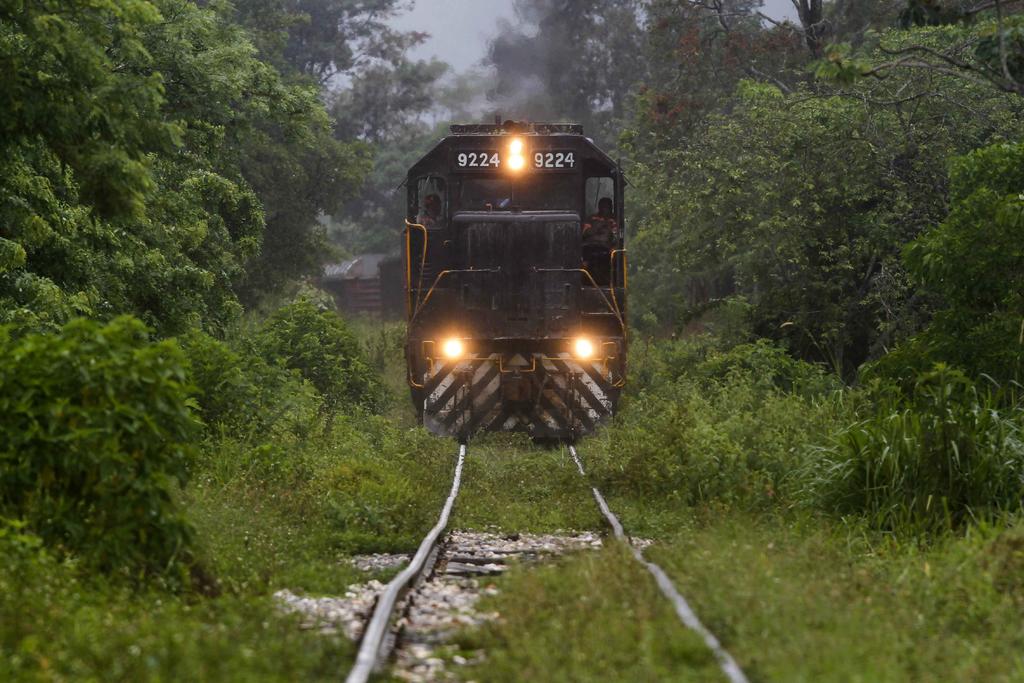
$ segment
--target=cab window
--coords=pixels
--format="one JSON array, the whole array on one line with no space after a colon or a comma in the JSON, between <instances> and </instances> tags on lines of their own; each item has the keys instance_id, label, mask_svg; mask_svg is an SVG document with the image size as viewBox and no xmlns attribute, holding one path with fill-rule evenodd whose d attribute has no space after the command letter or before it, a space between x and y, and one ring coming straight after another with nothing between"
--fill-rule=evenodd
<instances>
[{"instance_id":1,"label":"cab window","mask_svg":"<svg viewBox=\"0 0 1024 683\"><path fill-rule=\"evenodd\" d=\"M447 193L444 179L436 176L423 177L417 181L416 192L410 203L410 220L422 224L432 224L443 220L447 212Z\"/></svg>"},{"instance_id":2,"label":"cab window","mask_svg":"<svg viewBox=\"0 0 1024 683\"><path fill-rule=\"evenodd\" d=\"M592 216L598 213L598 207L599 201L603 198L611 199L614 206L615 194L614 178L608 177L590 177L586 179L585 192L585 212L587 216Z\"/></svg>"}]
</instances>

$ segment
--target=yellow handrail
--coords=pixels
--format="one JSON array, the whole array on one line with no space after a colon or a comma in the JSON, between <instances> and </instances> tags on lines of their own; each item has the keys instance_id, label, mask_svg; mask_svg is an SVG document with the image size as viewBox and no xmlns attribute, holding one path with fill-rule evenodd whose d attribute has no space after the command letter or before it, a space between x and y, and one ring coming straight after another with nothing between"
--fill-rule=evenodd
<instances>
[{"instance_id":1,"label":"yellow handrail","mask_svg":"<svg viewBox=\"0 0 1024 683\"><path fill-rule=\"evenodd\" d=\"M601 295L610 311L615 314L622 330L624 337L626 333L625 323L620 311L617 306L612 303L605 294L602 288L598 285L589 271L583 268L561 268L539 269L534 268L535 272L579 272L585 275L592 285Z\"/></svg>"},{"instance_id":2,"label":"yellow handrail","mask_svg":"<svg viewBox=\"0 0 1024 683\"><path fill-rule=\"evenodd\" d=\"M427 293L427 294L417 306L409 320L410 325L426 305L442 278L453 273L493 273L500 272L500 269L449 269L439 272Z\"/></svg>"},{"instance_id":3,"label":"yellow handrail","mask_svg":"<svg viewBox=\"0 0 1024 683\"><path fill-rule=\"evenodd\" d=\"M615 256L619 253L623 254L622 262L623 276L623 285L624 293L627 287L626 278L626 268L625 249L615 249L610 252L610 289L612 301L614 303L615 309L620 321L622 321L622 316L615 291L616 290L615 273ZM624 325L623 323L623 329L625 335Z\"/></svg>"},{"instance_id":4,"label":"yellow handrail","mask_svg":"<svg viewBox=\"0 0 1024 683\"><path fill-rule=\"evenodd\" d=\"M421 224L411 222L405 218L406 230L406 250L407 272L407 284L410 290L407 294L407 319L414 309L412 304L411 259L410 249L411 247L411 228L419 228L423 233L423 244L419 274L419 278L416 291L417 305L418 306L420 294L422 291L422 280L427 254L429 235L427 228Z\"/></svg>"},{"instance_id":5,"label":"yellow handrail","mask_svg":"<svg viewBox=\"0 0 1024 683\"><path fill-rule=\"evenodd\" d=\"M617 254L623 254L622 262L623 282L623 286L624 290L628 288L628 272L626 255L628 250L624 248L622 249L614 249L610 251L611 265L611 270L614 274L614 259Z\"/></svg>"},{"instance_id":6,"label":"yellow handrail","mask_svg":"<svg viewBox=\"0 0 1024 683\"><path fill-rule=\"evenodd\" d=\"M498 366L500 374L511 374L517 372L531 373L536 371L537 361L537 356L532 354L532 364L529 370L518 369L512 370L504 370L503 360L504 354L498 354ZM543 358L541 360L547 360L549 359Z\"/></svg>"}]
</instances>

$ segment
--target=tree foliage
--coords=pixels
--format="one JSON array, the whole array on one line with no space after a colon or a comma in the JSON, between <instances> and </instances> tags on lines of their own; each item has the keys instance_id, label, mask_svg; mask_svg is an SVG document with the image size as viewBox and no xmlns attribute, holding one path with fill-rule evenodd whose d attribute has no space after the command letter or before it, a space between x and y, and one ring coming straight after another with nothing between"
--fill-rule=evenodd
<instances>
[{"instance_id":1,"label":"tree foliage","mask_svg":"<svg viewBox=\"0 0 1024 683\"><path fill-rule=\"evenodd\" d=\"M183 0L21 3L10 0L0 4L0 105L0 155L0 235L7 253L0 276L1 319L35 326L58 325L74 314L107 316L133 311L164 334L201 323L221 329L239 314L238 291L269 291L289 278L310 271L319 256L313 216L356 184L363 167L357 151L330 138L330 126L315 89L284 83L273 68L258 60L245 32L216 11ZM276 198L287 194L292 211Z\"/></svg>"},{"instance_id":2,"label":"tree foliage","mask_svg":"<svg viewBox=\"0 0 1024 683\"><path fill-rule=\"evenodd\" d=\"M0 514L22 519L50 544L80 555L96 568L134 575L171 571L187 558L191 531L172 499L175 488L185 484L199 425L192 414L182 354L173 342L149 343L147 329L137 321L123 316L104 326L84 319L67 324L59 334L31 334L14 341L8 328L0 328Z\"/></svg>"},{"instance_id":3,"label":"tree foliage","mask_svg":"<svg viewBox=\"0 0 1024 683\"><path fill-rule=\"evenodd\" d=\"M291 268L281 276L315 270L319 265L307 256L316 253L323 262L333 251L326 238L348 251L370 250L387 252L397 250L402 202L393 190L434 132L433 118L442 118L446 94L452 90L441 83L449 68L440 60L412 60L408 52L427 38L426 33L396 30L389 22L407 7L399 0L236 0L233 17L252 32L261 56L279 69L289 82L312 84L318 88L329 112L331 136L358 157L343 166L358 171L348 180L363 179L359 192L340 191L322 180L330 177L331 166L311 160L293 159L282 162L292 171L284 184L276 170L282 163L270 163L266 189L269 225L282 237L266 248ZM289 226L317 226L308 245L296 239ZM255 283L260 291L274 289L274 282ZM319 145L326 149L338 144L322 137Z\"/></svg>"},{"instance_id":4,"label":"tree foliage","mask_svg":"<svg viewBox=\"0 0 1024 683\"><path fill-rule=\"evenodd\" d=\"M872 354L876 356L914 326L920 308L908 303L913 293L899 258L903 245L943 218L946 159L993 138L1017 136L1021 127L1013 103L989 90L969 87L952 77L929 82L930 92L899 108L873 103L880 92L836 93L827 97L803 90L788 96L772 86L744 83L729 113L710 116L696 129L685 148L666 151L634 168L633 176L652 193L645 198L650 211L634 244L638 251L636 283L646 294L641 305L679 324L698 316L717 300L740 294L753 304L752 321L760 335L787 338L794 351L849 373ZM949 111L949 101L970 103L970 110Z\"/></svg>"},{"instance_id":5,"label":"tree foliage","mask_svg":"<svg viewBox=\"0 0 1024 683\"><path fill-rule=\"evenodd\" d=\"M324 411L331 415L341 410L351 411L359 407L374 408L380 404L380 392L377 379L368 364L360 344L339 316L331 311L319 310L312 302L303 299L278 310L269 318L257 336L256 347L268 361L295 371L316 388L323 400Z\"/></svg>"},{"instance_id":6,"label":"tree foliage","mask_svg":"<svg viewBox=\"0 0 1024 683\"><path fill-rule=\"evenodd\" d=\"M907 245L904 251L907 267L917 283L939 301L934 317L923 331L880 362L875 370L911 382L914 372L940 362L953 365L976 377L983 374L1003 385L1024 379L1024 201L1020 192L1024 184L1024 145L1004 143L982 148L954 160L951 171L951 208L946 219Z\"/></svg>"}]
</instances>

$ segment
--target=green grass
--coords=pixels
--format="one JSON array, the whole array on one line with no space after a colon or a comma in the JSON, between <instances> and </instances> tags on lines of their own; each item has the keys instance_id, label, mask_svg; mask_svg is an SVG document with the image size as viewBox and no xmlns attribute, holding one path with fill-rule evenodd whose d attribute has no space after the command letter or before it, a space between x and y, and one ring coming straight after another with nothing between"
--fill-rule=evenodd
<instances>
[{"instance_id":1,"label":"green grass","mask_svg":"<svg viewBox=\"0 0 1024 683\"><path fill-rule=\"evenodd\" d=\"M348 660L352 646L336 638L312 637L298 629L296 618L279 613L268 596L249 593L228 593L214 599L150 588L143 589L82 572L74 563L56 560L31 534L19 532L15 527L0 527L0 680L8 681L275 680L333 680Z\"/></svg>"},{"instance_id":2,"label":"green grass","mask_svg":"<svg viewBox=\"0 0 1024 683\"><path fill-rule=\"evenodd\" d=\"M723 681L714 659L699 637L684 628L677 620L670 606L664 601L650 577L619 543L611 543L601 551L577 553L550 566L518 568L499 582L502 592L485 603L482 609L498 611L501 620L459 640L462 648L482 647L487 653L486 663L462 673L467 680L496 681Z\"/></svg>"},{"instance_id":3,"label":"green grass","mask_svg":"<svg viewBox=\"0 0 1024 683\"><path fill-rule=\"evenodd\" d=\"M206 444L189 486L178 498L195 528L195 551L204 573L213 579L219 597L126 585L81 572L76 565L30 557L19 564L0 562L0 680L80 680L91 681L194 680L255 681L336 680L349 668L355 647L345 639L300 631L296 618L278 613L271 595L283 587L299 593L341 595L349 584L372 577L356 571L344 560L355 552L411 551L434 521L449 484L455 456L452 446L417 429L398 427L385 418L363 415L337 419L328 433L278 434L273 442L255 444L220 438Z\"/></svg>"},{"instance_id":4,"label":"green grass","mask_svg":"<svg viewBox=\"0 0 1024 683\"><path fill-rule=\"evenodd\" d=\"M482 435L469 445L463 484L452 523L454 528L486 529L493 527L507 531L530 532L546 532L593 529L600 526L601 519L589 492L567 452L560 448L550 449L532 445L523 435L497 434Z\"/></svg>"},{"instance_id":5,"label":"green grass","mask_svg":"<svg viewBox=\"0 0 1024 683\"><path fill-rule=\"evenodd\" d=\"M647 509L612 500L628 529L644 528L658 539L647 555L666 569L706 625L723 641L753 681L1024 681L1024 627L1019 616L1024 603L1024 529L984 529L923 548L817 518L794 514L751 514L718 508L655 511L646 522ZM463 647L484 647L488 662L465 677L487 681L540 680L714 680L711 656L678 623L648 574L615 545L599 553L578 555L540 570L521 569L498 582L503 592L483 608L499 610L503 620L480 633L464 636Z\"/></svg>"},{"instance_id":6,"label":"green grass","mask_svg":"<svg viewBox=\"0 0 1024 683\"><path fill-rule=\"evenodd\" d=\"M579 446L584 462L631 534L656 540L647 556L663 565L704 621L731 651L754 681L1024 681L1024 532L1012 518L936 536L884 535L862 515L827 516L801 498L811 444L849 420L857 407L839 392L792 394L744 367L763 358L752 352L706 378L636 388L613 426ZM383 376L392 398L383 417L363 414L338 418L328 431L279 429L261 443L211 437L180 501L196 531L196 557L219 591L218 597L108 581L0 533L0 680L337 680L351 664L352 643L299 630L296 619L277 612L270 595L277 589L333 596L366 577L344 562L354 552L411 551L434 522L448 488L458 444L416 428L405 390L396 327L357 325L359 336ZM616 542L599 551L574 553L542 566L520 565L496 580L502 591L481 607L501 613L500 621L459 635L451 651L485 649L487 662L471 669L452 668L467 679L486 681L709 681L721 679L715 661L700 639L681 625L646 571ZM604 528L591 493L565 449L536 447L520 435L484 434L471 442L452 527L511 532L548 532Z\"/></svg>"}]
</instances>

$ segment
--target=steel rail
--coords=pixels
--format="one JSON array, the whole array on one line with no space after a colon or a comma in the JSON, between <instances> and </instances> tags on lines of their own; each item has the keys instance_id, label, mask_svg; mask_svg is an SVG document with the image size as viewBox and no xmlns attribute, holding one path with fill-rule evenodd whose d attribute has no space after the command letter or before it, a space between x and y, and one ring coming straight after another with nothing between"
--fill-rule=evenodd
<instances>
[{"instance_id":1,"label":"steel rail","mask_svg":"<svg viewBox=\"0 0 1024 683\"><path fill-rule=\"evenodd\" d=\"M463 443L460 447L451 489L438 521L422 541L416 553L407 567L389 582L379 597L372 616L365 629L355 662L346 679L346 683L365 683L375 669L381 659L383 644L388 633L392 613L401 594L422 572L447 526L450 515L460 488L462 471L466 453L466 447Z\"/></svg>"},{"instance_id":2,"label":"steel rail","mask_svg":"<svg viewBox=\"0 0 1024 683\"><path fill-rule=\"evenodd\" d=\"M597 488L591 486L593 496L603 515L612 528L616 538L626 544L630 549L635 559L651 573L664 596L671 602L680 621L687 627L699 635L714 655L721 670L732 683L748 683L748 679L733 657L722 645L716 636L704 626L686 600L679 592L668 576L661 567L645 558L640 550L630 542L617 516L612 512L603 496ZM581 476L586 478L586 474L581 460L574 446L570 445L569 451Z\"/></svg>"}]
</instances>

